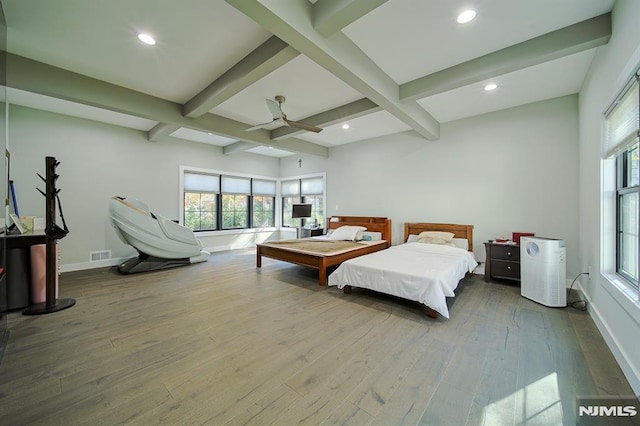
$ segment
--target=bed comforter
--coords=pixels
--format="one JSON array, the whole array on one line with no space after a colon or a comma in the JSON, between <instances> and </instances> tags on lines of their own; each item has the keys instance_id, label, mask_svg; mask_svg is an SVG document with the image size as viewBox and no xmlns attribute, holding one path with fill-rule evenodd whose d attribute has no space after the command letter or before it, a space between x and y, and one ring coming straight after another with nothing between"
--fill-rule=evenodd
<instances>
[{"instance_id":1,"label":"bed comforter","mask_svg":"<svg viewBox=\"0 0 640 426\"><path fill-rule=\"evenodd\" d=\"M328 285L342 288L347 285L371 290L419 302L438 312L442 316L449 319L449 313L445 297L453 297L459 282L468 272L472 272L478 265L471 253L460 248L442 245L411 242L389 248L385 250L351 259L343 263L329 276Z\"/></svg>"}]
</instances>

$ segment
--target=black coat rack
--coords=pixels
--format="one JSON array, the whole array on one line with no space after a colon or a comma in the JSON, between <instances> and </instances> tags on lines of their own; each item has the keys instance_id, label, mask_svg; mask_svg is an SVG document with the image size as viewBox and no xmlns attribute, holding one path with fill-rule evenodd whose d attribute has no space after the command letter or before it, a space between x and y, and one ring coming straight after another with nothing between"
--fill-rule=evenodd
<instances>
[{"instance_id":1,"label":"black coat rack","mask_svg":"<svg viewBox=\"0 0 640 426\"><path fill-rule=\"evenodd\" d=\"M45 234L46 256L46 300L45 302L32 305L23 310L23 315L36 315L52 313L69 308L75 304L75 299L58 299L56 296L57 257L57 240L63 238L69 233L60 206L60 211L63 222L64 228L60 228L56 223L56 200L59 205L59 199L58 194L60 190L56 188L56 180L60 177L56 173L56 168L60 163L53 157L46 157L46 179L37 174L45 183L46 191L44 192L37 188L40 193L45 196L46 202L46 221Z\"/></svg>"}]
</instances>

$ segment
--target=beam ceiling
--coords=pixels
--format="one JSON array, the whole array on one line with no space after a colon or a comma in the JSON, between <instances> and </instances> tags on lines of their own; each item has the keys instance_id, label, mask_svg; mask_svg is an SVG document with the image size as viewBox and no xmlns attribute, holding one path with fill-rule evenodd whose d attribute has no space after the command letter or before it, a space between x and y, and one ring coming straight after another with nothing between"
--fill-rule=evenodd
<instances>
[{"instance_id":1,"label":"beam ceiling","mask_svg":"<svg viewBox=\"0 0 640 426\"><path fill-rule=\"evenodd\" d=\"M247 124L209 113L204 114L196 119L183 116L183 106L179 104L59 68L16 55L7 52L7 82L10 87L104 109L160 122L161 126L150 130L150 136L154 137L167 131L173 126L183 127L204 132L208 132L260 145L271 146L285 150L327 157L329 152L326 147L291 137L288 141L273 141L268 131L264 130L246 132Z\"/></svg>"},{"instance_id":2,"label":"beam ceiling","mask_svg":"<svg viewBox=\"0 0 640 426\"><path fill-rule=\"evenodd\" d=\"M400 85L400 97L404 100L415 100L458 88L566 56L607 44L611 36L611 14L607 13L579 23L543 35L437 72Z\"/></svg>"},{"instance_id":3,"label":"beam ceiling","mask_svg":"<svg viewBox=\"0 0 640 426\"><path fill-rule=\"evenodd\" d=\"M427 139L434 140L439 138L439 123L414 101L402 102L399 98L399 86L369 58L347 37L340 31L327 38L313 27L313 11L316 6L307 1L257 0L225 0L230 4L294 48L320 65L406 124Z\"/></svg>"}]
</instances>

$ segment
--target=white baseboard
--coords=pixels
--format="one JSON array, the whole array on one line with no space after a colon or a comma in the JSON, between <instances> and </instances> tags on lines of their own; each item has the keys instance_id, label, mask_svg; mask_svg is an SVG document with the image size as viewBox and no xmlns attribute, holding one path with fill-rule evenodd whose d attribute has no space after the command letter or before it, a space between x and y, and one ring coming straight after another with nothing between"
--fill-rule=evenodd
<instances>
[{"instance_id":1,"label":"white baseboard","mask_svg":"<svg viewBox=\"0 0 640 426\"><path fill-rule=\"evenodd\" d=\"M593 320L619 365L628 381L635 395L640 395L640 373L634 367L625 353L621 350L622 346L619 345L615 336L611 333L606 321L601 316L597 308L592 302L582 287L580 280L576 280L576 286L582 296L587 302L587 311Z\"/></svg>"},{"instance_id":2,"label":"white baseboard","mask_svg":"<svg viewBox=\"0 0 640 426\"><path fill-rule=\"evenodd\" d=\"M105 260L92 262L83 262L79 263L69 264L60 265L59 270L60 273L69 272L101 268L108 267L116 266L130 258L113 258Z\"/></svg>"}]
</instances>

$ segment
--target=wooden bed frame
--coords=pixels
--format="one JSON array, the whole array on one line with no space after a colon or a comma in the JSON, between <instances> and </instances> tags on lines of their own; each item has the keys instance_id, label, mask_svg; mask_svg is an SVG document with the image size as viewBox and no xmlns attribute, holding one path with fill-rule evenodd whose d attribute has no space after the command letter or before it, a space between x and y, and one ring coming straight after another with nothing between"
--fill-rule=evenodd
<instances>
[{"instance_id":1,"label":"wooden bed frame","mask_svg":"<svg viewBox=\"0 0 640 426\"><path fill-rule=\"evenodd\" d=\"M350 251L337 254L326 254L306 253L289 249L285 247L280 247L266 243L257 245L256 256L256 265L259 269L262 265L262 256L313 268L319 270L319 283L322 287L327 285L327 268L338 265L346 260L388 248L391 244L391 219L383 217L353 216L332 216L327 219L326 229L336 229L341 226L347 225L354 226L363 226L367 228L367 231L382 233L382 240L386 240L387 244L363 245Z\"/></svg>"},{"instance_id":2,"label":"wooden bed frame","mask_svg":"<svg viewBox=\"0 0 640 426\"><path fill-rule=\"evenodd\" d=\"M454 233L454 238L466 238L468 241L468 251L473 251L473 225L448 224L444 223L405 223L404 228L404 241L406 242L410 234L418 235L422 232L427 231L441 231Z\"/></svg>"},{"instance_id":3,"label":"wooden bed frame","mask_svg":"<svg viewBox=\"0 0 640 426\"><path fill-rule=\"evenodd\" d=\"M408 240L409 235L418 235L422 232L427 231L438 231L454 233L454 238L465 238L468 242L468 251L473 251L473 225L448 224L444 223L431 223L422 222L418 223L405 223L404 228L404 242ZM428 316L435 319L439 318L439 313L431 308L425 306ZM343 287L343 292L346 294L350 294L352 290L351 286L347 285Z\"/></svg>"}]
</instances>

